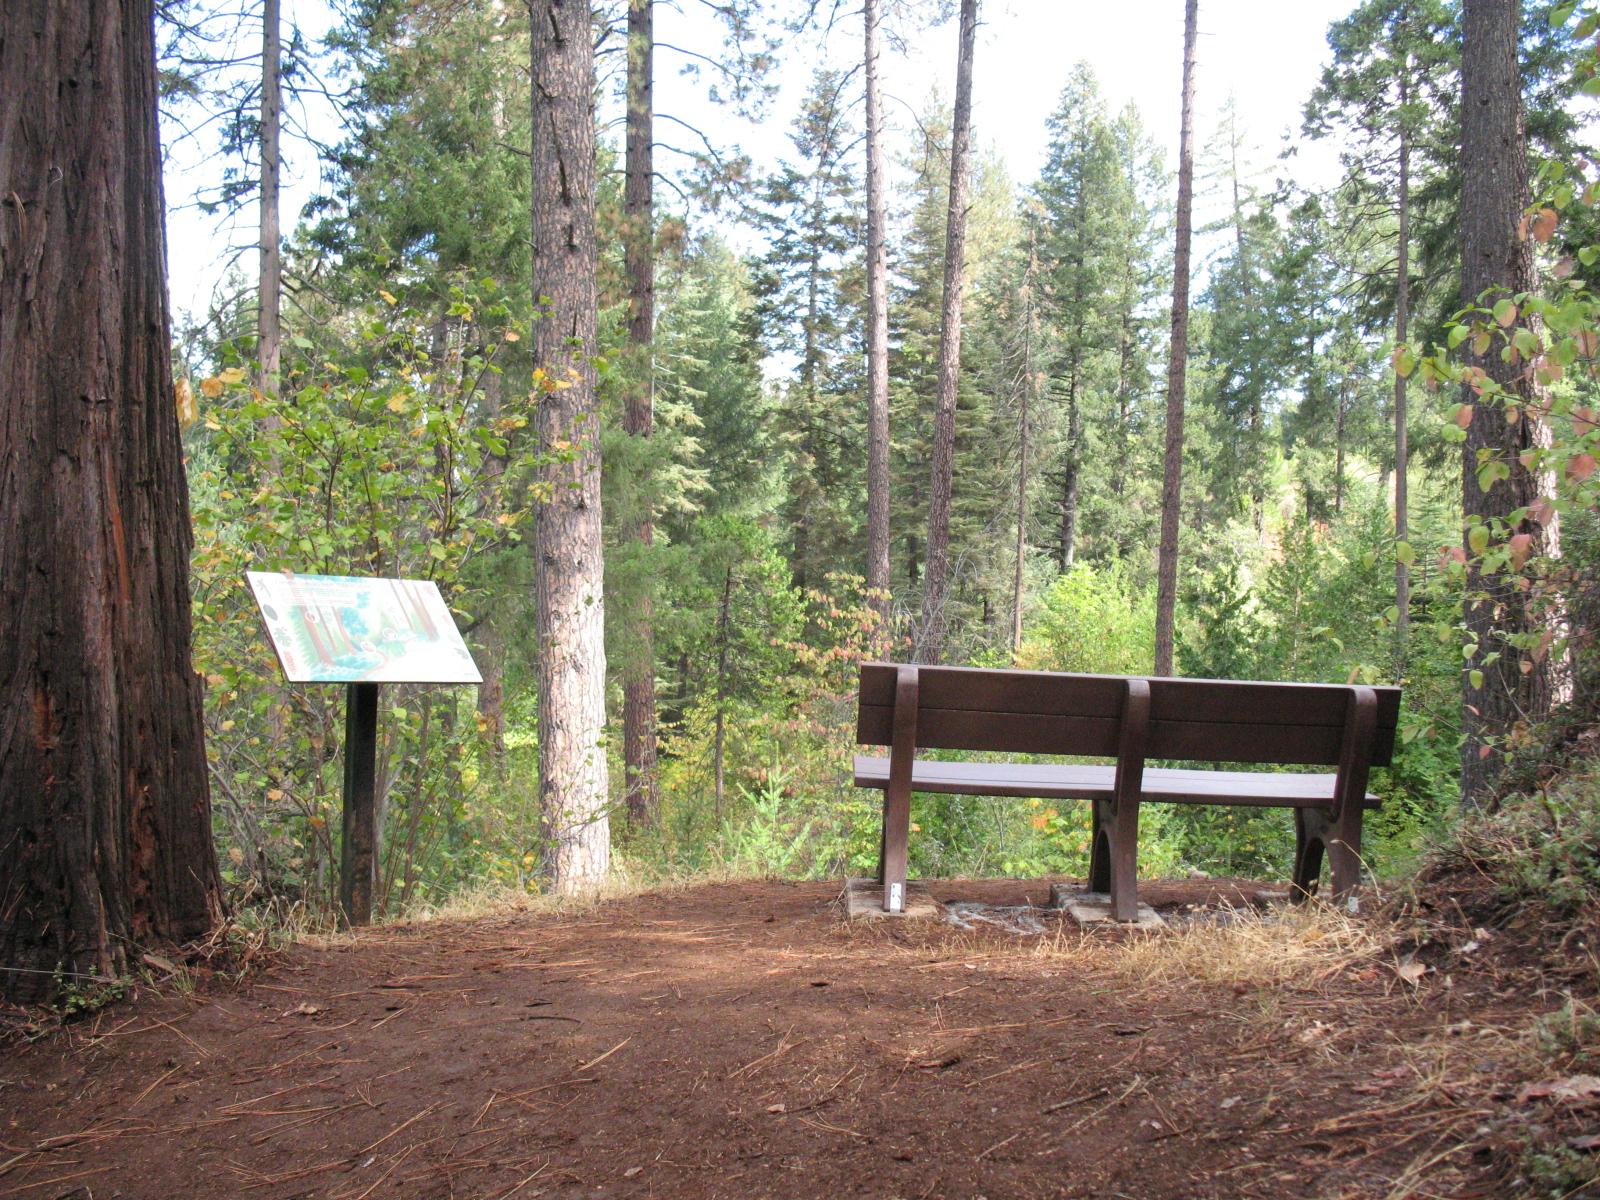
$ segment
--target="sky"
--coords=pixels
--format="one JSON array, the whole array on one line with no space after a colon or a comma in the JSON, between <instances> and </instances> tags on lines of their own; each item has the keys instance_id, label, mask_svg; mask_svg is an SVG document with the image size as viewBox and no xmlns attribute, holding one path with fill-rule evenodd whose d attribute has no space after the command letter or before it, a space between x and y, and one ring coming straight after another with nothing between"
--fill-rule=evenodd
<instances>
[{"instance_id":1,"label":"sky","mask_svg":"<svg viewBox=\"0 0 1600 1200\"><path fill-rule=\"evenodd\" d=\"M1046 150L1045 123L1074 64L1084 60L1092 66L1110 106L1137 105L1147 130L1175 165L1179 125L1184 0L983 0L974 66L974 134L977 145L994 147L1019 185L1036 177ZM1292 160L1278 160L1285 136L1297 136L1301 109L1327 58L1326 27L1351 9L1356 0L1200 0L1197 60L1197 161L1230 94L1243 115L1263 182L1286 176L1306 186L1326 186L1338 177L1333 148L1324 143L1303 145ZM860 51L861 19L852 15L821 45L816 38L794 38L779 53L778 92L760 123L752 125L705 101L702 82L680 76L672 53L658 50L657 111L683 114L724 143L735 143L754 157L758 171L790 152L786 131L816 65L848 66ZM175 311L202 314L236 250L254 245L254 207L233 226L184 206L198 186L216 181L216 158L202 142L175 147L167 173L169 272ZM887 49L883 58L886 116L892 131L905 132L935 86L947 100L954 94L956 22L910 34L903 54ZM700 47L720 41L693 0L662 0L656 16L657 40ZM285 146L285 226L317 188L318 163L309 148L292 140ZM284 0L285 17L315 39L334 22L326 0ZM330 112L314 107L303 118L316 136L333 141L338 126ZM238 260L244 271L254 274L254 249ZM1199 197L1197 220L1205 221L1205 196Z\"/></svg>"}]
</instances>

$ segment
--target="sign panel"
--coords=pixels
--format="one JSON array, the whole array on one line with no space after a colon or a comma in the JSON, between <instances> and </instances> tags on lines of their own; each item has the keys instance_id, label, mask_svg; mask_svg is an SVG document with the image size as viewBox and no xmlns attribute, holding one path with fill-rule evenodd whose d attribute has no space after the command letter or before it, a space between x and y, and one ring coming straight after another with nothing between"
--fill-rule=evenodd
<instances>
[{"instance_id":1,"label":"sign panel","mask_svg":"<svg viewBox=\"0 0 1600 1200\"><path fill-rule=\"evenodd\" d=\"M480 683L482 679L433 581L293 574L289 572L248 572L246 576L287 679L291 682Z\"/></svg>"}]
</instances>

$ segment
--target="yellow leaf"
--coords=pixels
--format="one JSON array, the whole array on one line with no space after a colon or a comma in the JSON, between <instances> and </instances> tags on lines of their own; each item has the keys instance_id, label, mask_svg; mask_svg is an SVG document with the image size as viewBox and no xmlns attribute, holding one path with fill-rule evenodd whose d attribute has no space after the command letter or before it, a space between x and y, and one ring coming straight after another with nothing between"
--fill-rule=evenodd
<instances>
[{"instance_id":1,"label":"yellow leaf","mask_svg":"<svg viewBox=\"0 0 1600 1200\"><path fill-rule=\"evenodd\" d=\"M506 329L503 334L503 340L514 343L520 340L520 335L514 330L510 329Z\"/></svg>"},{"instance_id":2,"label":"yellow leaf","mask_svg":"<svg viewBox=\"0 0 1600 1200\"><path fill-rule=\"evenodd\" d=\"M267 789L266 796L270 801L278 801L282 799L284 794L282 790L277 788Z\"/></svg>"},{"instance_id":3,"label":"yellow leaf","mask_svg":"<svg viewBox=\"0 0 1600 1200\"><path fill-rule=\"evenodd\" d=\"M398 301L396 297L386 290L380 289L379 292L380 297L390 306L396 305Z\"/></svg>"},{"instance_id":4,"label":"yellow leaf","mask_svg":"<svg viewBox=\"0 0 1600 1200\"><path fill-rule=\"evenodd\" d=\"M198 409L193 389L187 377L179 377L175 383L175 401L177 414L181 429L186 431L198 420Z\"/></svg>"},{"instance_id":5,"label":"yellow leaf","mask_svg":"<svg viewBox=\"0 0 1600 1200\"><path fill-rule=\"evenodd\" d=\"M243 380L245 374L242 368L234 367L225 370L220 373L218 377L221 383L230 386L238 383Z\"/></svg>"},{"instance_id":6,"label":"yellow leaf","mask_svg":"<svg viewBox=\"0 0 1600 1200\"><path fill-rule=\"evenodd\" d=\"M391 412L399 413L403 411L405 407L405 400L403 395L397 394L389 398L386 406Z\"/></svg>"},{"instance_id":7,"label":"yellow leaf","mask_svg":"<svg viewBox=\"0 0 1600 1200\"><path fill-rule=\"evenodd\" d=\"M223 383L219 378L209 377L200 384L200 391L208 398L215 398L221 395L224 389Z\"/></svg>"}]
</instances>

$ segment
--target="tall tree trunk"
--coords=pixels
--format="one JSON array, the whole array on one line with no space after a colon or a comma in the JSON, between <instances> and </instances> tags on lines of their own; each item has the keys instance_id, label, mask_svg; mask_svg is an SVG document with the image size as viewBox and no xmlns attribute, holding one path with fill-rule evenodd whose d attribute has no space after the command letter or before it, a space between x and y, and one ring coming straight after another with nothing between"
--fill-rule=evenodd
<instances>
[{"instance_id":1,"label":"tall tree trunk","mask_svg":"<svg viewBox=\"0 0 1600 1200\"><path fill-rule=\"evenodd\" d=\"M280 245L281 222L280 203L281 158L280 149L281 103L281 0L263 0L263 52L261 110L258 324L259 391L274 397L277 393L281 353L281 268Z\"/></svg>"},{"instance_id":2,"label":"tall tree trunk","mask_svg":"<svg viewBox=\"0 0 1600 1200\"><path fill-rule=\"evenodd\" d=\"M879 65L881 11L878 0L863 0L865 97L866 109L867 270L868 315L867 319L868 454L867 473L867 587L875 593L870 602L882 619L880 638L886 636L890 611L890 417L888 384L887 233L882 104Z\"/></svg>"},{"instance_id":3,"label":"tall tree trunk","mask_svg":"<svg viewBox=\"0 0 1600 1200\"><path fill-rule=\"evenodd\" d=\"M714 811L716 825L720 828L723 819L725 796L725 745L731 598L733 579L733 567L731 563L726 570L719 615L716 705L714 741Z\"/></svg>"},{"instance_id":4,"label":"tall tree trunk","mask_svg":"<svg viewBox=\"0 0 1600 1200\"><path fill-rule=\"evenodd\" d=\"M1336 410L1336 453L1334 510L1336 514L1342 513L1345 490L1345 448L1346 426L1349 403L1350 379L1348 370L1341 381Z\"/></svg>"},{"instance_id":5,"label":"tall tree trunk","mask_svg":"<svg viewBox=\"0 0 1600 1200\"><path fill-rule=\"evenodd\" d=\"M541 811L548 843L547 873L556 890L572 893L601 882L609 870L608 765L604 741L606 680L600 479L601 443L594 362L597 321L595 195L594 64L589 5L578 0L535 0L531 6L533 294L549 300L543 319L534 323L533 354L545 382L535 411L538 452L551 459L538 470L548 498L537 505L534 532Z\"/></svg>"},{"instance_id":6,"label":"tall tree trunk","mask_svg":"<svg viewBox=\"0 0 1600 1200\"><path fill-rule=\"evenodd\" d=\"M1192 225L1194 77L1195 72L1198 0L1186 0L1178 186L1170 344L1167 378L1167 401L1161 519L1158 558L1158 582L1156 628L1156 675L1172 675L1184 435L1190 260Z\"/></svg>"},{"instance_id":7,"label":"tall tree trunk","mask_svg":"<svg viewBox=\"0 0 1600 1200\"><path fill-rule=\"evenodd\" d=\"M1080 484L1080 461L1082 430L1082 419L1078 391L1079 360L1075 349L1068 380L1067 407L1068 424L1066 449L1062 481L1059 559L1061 570L1065 573L1074 563Z\"/></svg>"},{"instance_id":8,"label":"tall tree trunk","mask_svg":"<svg viewBox=\"0 0 1600 1200\"><path fill-rule=\"evenodd\" d=\"M1465 303L1490 306L1503 297L1536 287L1531 243L1517 229L1528 199L1526 143L1517 56L1518 0L1469 0L1464 5L1462 75L1462 293ZM1524 655L1506 642L1507 637L1532 630L1536 618L1512 571L1487 575L1478 570L1468 546L1467 636L1479 649L1463 673L1462 802L1471 807L1486 801L1504 763L1499 741L1523 719L1538 719L1548 712L1551 682L1549 657L1522 674ZM1511 424L1500 402L1481 402L1471 387L1463 386L1462 401L1473 406L1463 450L1463 503L1468 522L1504 518L1538 497L1538 480L1520 462L1520 454L1539 443L1540 431L1533 403L1520 404L1520 419ZM1467 360L1527 402L1535 399L1527 364L1503 362L1497 344L1485 354ZM1484 492L1478 481L1480 450L1508 465L1511 477ZM1551 551L1554 531L1526 520L1520 531L1532 535L1535 555ZM1482 669L1482 686L1473 686L1472 668ZM1481 665L1496 650L1502 656L1493 664Z\"/></svg>"},{"instance_id":9,"label":"tall tree trunk","mask_svg":"<svg viewBox=\"0 0 1600 1200\"><path fill-rule=\"evenodd\" d=\"M961 0L956 94L952 126L935 430L929 504L929 532L920 630L920 661L936 664L942 661L946 626L950 563L950 521L955 430L961 352L967 211L969 206L972 79L978 0Z\"/></svg>"},{"instance_id":10,"label":"tall tree trunk","mask_svg":"<svg viewBox=\"0 0 1600 1200\"><path fill-rule=\"evenodd\" d=\"M629 282L629 341L633 354L633 380L626 397L624 428L632 437L649 438L653 431L653 330L654 308L653 201L653 0L629 0L624 220L625 263ZM647 563L638 583L624 674L624 756L626 805L630 827L640 829L653 823L657 809L657 708L655 682L652 573ZM628 534L646 554L653 543L652 488L648 476L640 481L643 498L637 523Z\"/></svg>"},{"instance_id":11,"label":"tall tree trunk","mask_svg":"<svg viewBox=\"0 0 1600 1200\"><path fill-rule=\"evenodd\" d=\"M1409 204L1410 138L1403 116L1399 128L1397 204L1398 210L1395 339L1397 345L1405 344L1408 336L1409 302ZM1409 539L1407 484L1408 475L1407 380L1399 372L1395 372L1394 385L1395 464L1394 497L1396 539L1403 542ZM1394 678L1400 683L1404 673L1408 635L1410 594L1408 566L1396 557L1396 611ZM1403 68L1400 84L1400 100L1403 108L1409 101L1408 78Z\"/></svg>"},{"instance_id":12,"label":"tall tree trunk","mask_svg":"<svg viewBox=\"0 0 1600 1200\"><path fill-rule=\"evenodd\" d=\"M152 3L148 0L15 0L0 27L0 457L0 836L0 995L16 1002L47 1002L64 986L125 974L139 944L188 941L207 932L222 913L203 738L201 681L192 668L189 560L192 538L170 360Z\"/></svg>"},{"instance_id":13,"label":"tall tree trunk","mask_svg":"<svg viewBox=\"0 0 1600 1200\"><path fill-rule=\"evenodd\" d=\"M1028 268L1024 284L1023 373L1020 398L1016 536L1012 596L1011 650L1014 662L1020 649L1023 623L1024 573L1027 546L1026 535L1028 513L1027 500L1030 439L1030 404L1035 384L1035 368L1034 355L1036 328L1034 289L1038 263L1035 231L1030 227Z\"/></svg>"},{"instance_id":14,"label":"tall tree trunk","mask_svg":"<svg viewBox=\"0 0 1600 1200\"><path fill-rule=\"evenodd\" d=\"M1263 415L1260 388L1252 387L1250 391L1250 405L1247 422L1249 449L1245 464L1250 480L1250 490L1252 523L1258 538L1264 533L1264 485L1265 463L1258 459L1262 446ZM1229 138L1230 142L1232 211L1241 295L1247 310L1253 307L1253 275L1247 252L1247 243L1243 214L1238 155L1239 135L1236 114L1230 120Z\"/></svg>"}]
</instances>

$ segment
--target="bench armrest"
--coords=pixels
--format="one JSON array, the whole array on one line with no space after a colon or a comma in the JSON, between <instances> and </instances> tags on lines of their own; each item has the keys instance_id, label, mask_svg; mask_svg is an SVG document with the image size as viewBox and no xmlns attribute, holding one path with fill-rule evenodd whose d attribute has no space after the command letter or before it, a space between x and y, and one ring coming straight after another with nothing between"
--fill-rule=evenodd
<instances>
[{"instance_id":1,"label":"bench armrest","mask_svg":"<svg viewBox=\"0 0 1600 1200\"><path fill-rule=\"evenodd\" d=\"M1346 811L1359 812L1364 807L1376 728L1377 698L1375 689L1365 686L1356 686L1351 689L1335 784L1333 816L1336 821Z\"/></svg>"}]
</instances>

